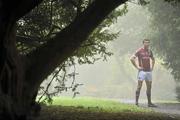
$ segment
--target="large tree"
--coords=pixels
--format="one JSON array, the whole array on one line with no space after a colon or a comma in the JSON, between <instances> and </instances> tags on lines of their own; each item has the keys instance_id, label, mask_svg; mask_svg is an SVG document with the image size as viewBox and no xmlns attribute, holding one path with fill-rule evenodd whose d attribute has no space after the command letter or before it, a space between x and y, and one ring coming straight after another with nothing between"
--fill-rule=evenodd
<instances>
[{"instance_id":1,"label":"large tree","mask_svg":"<svg viewBox=\"0 0 180 120\"><path fill-rule=\"evenodd\" d=\"M128 0L95 0L86 8L81 12L77 12L79 13L74 20L62 30L56 33L51 37L47 39L45 43L41 45L36 49L31 51L24 55L19 53L16 47L17 29L16 22L37 6L43 1L41 0L16 0L12 1L6 0L1 0L0 3L0 41L0 102L0 115L1 119L11 120L13 119L17 120L22 119L26 119L27 114L31 108L31 104L35 93L37 92L39 87L41 83L48 75L52 73L55 68L69 57L73 55L74 53L87 38L98 25L105 19L108 14L118 6L122 4Z\"/></svg>"}]
</instances>

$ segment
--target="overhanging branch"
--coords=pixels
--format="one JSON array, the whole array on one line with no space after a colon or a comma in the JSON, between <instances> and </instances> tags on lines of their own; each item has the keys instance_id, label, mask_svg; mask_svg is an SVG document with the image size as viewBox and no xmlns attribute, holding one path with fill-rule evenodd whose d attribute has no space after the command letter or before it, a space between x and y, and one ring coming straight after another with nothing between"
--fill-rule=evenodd
<instances>
[{"instance_id":1,"label":"overhanging branch","mask_svg":"<svg viewBox=\"0 0 180 120\"><path fill-rule=\"evenodd\" d=\"M105 18L108 14L118 6L122 4L128 0L95 0L87 9L78 16L76 18L71 24L60 32L53 38L50 40L45 44L34 51L27 55L29 62L26 73L27 75L28 84L33 84L36 89L40 84L47 76L51 74L56 67L63 62L69 57L73 55L74 51L77 50L81 43L85 41L90 34Z\"/></svg>"}]
</instances>

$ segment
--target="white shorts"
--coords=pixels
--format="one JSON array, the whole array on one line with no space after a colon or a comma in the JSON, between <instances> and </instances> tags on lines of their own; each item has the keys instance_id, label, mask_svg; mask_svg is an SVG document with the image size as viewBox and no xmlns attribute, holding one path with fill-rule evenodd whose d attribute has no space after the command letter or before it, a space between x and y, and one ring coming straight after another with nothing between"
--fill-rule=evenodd
<instances>
[{"instance_id":1,"label":"white shorts","mask_svg":"<svg viewBox=\"0 0 180 120\"><path fill-rule=\"evenodd\" d=\"M137 75L138 80L143 81L143 80L147 80L152 81L152 72L151 71L147 71L139 70L138 73L138 77Z\"/></svg>"}]
</instances>

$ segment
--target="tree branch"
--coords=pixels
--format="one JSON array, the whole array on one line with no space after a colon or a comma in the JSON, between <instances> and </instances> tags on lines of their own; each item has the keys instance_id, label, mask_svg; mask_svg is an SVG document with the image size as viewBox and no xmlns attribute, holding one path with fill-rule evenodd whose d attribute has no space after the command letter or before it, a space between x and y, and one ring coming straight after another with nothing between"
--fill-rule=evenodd
<instances>
[{"instance_id":1,"label":"tree branch","mask_svg":"<svg viewBox=\"0 0 180 120\"><path fill-rule=\"evenodd\" d=\"M46 77L52 73L57 66L63 62L69 57L73 55L74 51L78 49L82 42L84 42L93 30L105 19L108 14L118 6L122 4L128 0L95 0L87 9L78 16L76 18L71 24L60 32L53 38L50 40L45 44L39 48L27 55L27 58L29 61L26 72L27 76L26 80L28 81L29 86L34 85L35 88L38 88L40 84Z\"/></svg>"},{"instance_id":2,"label":"tree branch","mask_svg":"<svg viewBox=\"0 0 180 120\"><path fill-rule=\"evenodd\" d=\"M22 36L17 35L16 38L17 40L15 41L23 43L28 46L32 47L36 47L40 46L40 43L41 39L39 38L34 38Z\"/></svg>"},{"instance_id":3,"label":"tree branch","mask_svg":"<svg viewBox=\"0 0 180 120\"><path fill-rule=\"evenodd\" d=\"M16 10L15 8L13 12L14 14L13 13L15 20L18 20L29 12L41 3L43 0L21 0L21 1L16 8Z\"/></svg>"}]
</instances>

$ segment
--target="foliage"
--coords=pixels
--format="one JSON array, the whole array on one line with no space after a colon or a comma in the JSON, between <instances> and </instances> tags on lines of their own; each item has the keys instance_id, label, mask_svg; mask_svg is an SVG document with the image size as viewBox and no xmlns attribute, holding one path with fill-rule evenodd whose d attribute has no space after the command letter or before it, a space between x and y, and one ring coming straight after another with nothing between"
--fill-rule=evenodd
<instances>
[{"instance_id":1,"label":"foliage","mask_svg":"<svg viewBox=\"0 0 180 120\"><path fill-rule=\"evenodd\" d=\"M20 20L17 24L18 29L17 32L18 37L17 42L17 47L21 54L26 54L44 44L48 41L47 40L54 36L54 34L62 30L66 27L86 8L92 3L92 0L70 0L54 1L44 0L38 7L34 9L27 15ZM71 88L75 95L80 93L75 90L81 84L75 83L75 78L76 72L68 73L68 69L74 66L74 70L76 64L92 64L96 61L103 58L106 61L107 57L113 54L107 50L106 47L107 42L111 41L117 37L120 32L112 33L108 28L116 21L118 16L124 15L127 11L127 6L126 4L120 9L118 9L112 12L97 29L95 29L86 42L82 44L79 50L75 51L74 56L69 58L62 64L50 75L50 79L48 78L49 83L46 87L40 86L40 94L48 96L43 100L50 102L52 101L51 97L58 94L62 91L66 91ZM56 86L54 86L55 90L52 94L49 90L49 86L50 87L54 81L58 81ZM66 86L66 80L73 78L72 84L70 86Z\"/></svg>"}]
</instances>

